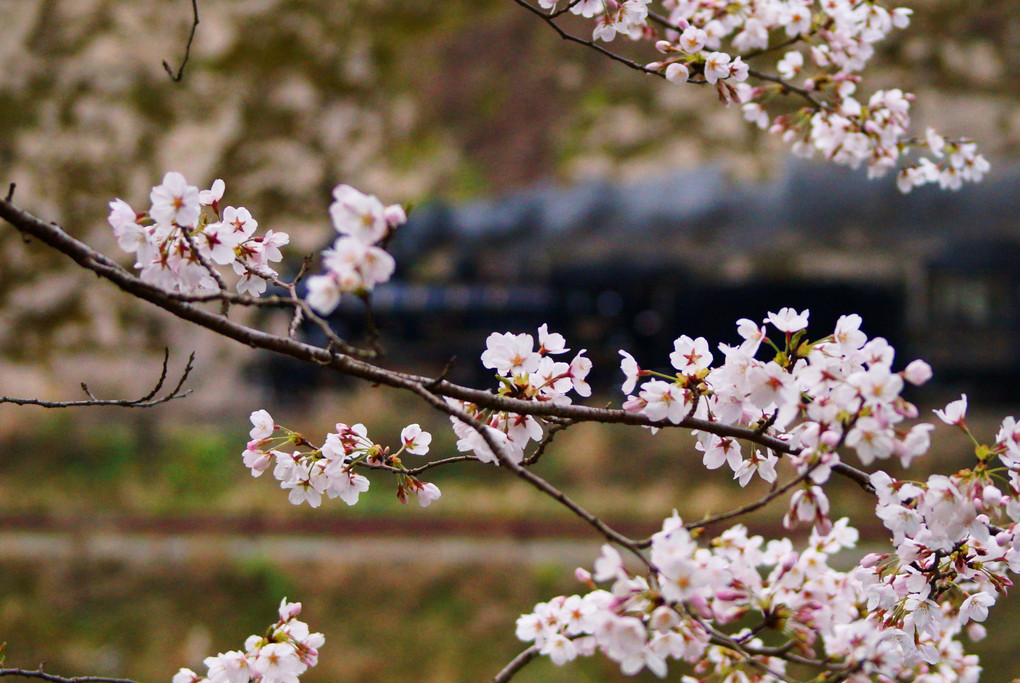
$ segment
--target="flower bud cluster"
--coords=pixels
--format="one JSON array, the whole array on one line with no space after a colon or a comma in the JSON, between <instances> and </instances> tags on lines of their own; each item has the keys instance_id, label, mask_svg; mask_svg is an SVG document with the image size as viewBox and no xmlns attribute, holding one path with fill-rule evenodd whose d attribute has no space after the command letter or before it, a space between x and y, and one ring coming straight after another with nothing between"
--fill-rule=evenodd
<instances>
[{"instance_id":1,"label":"flower bud cluster","mask_svg":"<svg viewBox=\"0 0 1020 683\"><path fill-rule=\"evenodd\" d=\"M220 207L226 183L217 179L209 190L200 191L177 172L167 172L160 185L154 187L150 193L151 206L148 211L138 213L120 198L110 202L109 222L122 250L136 255L135 265L144 281L166 290L192 295L210 294L220 290L220 274L216 267L230 265L239 278L237 292L258 296L267 289L267 280L278 276L269 263L282 261L281 247L289 243L289 235L269 230L260 236L255 234L259 224L244 207Z\"/></svg>"},{"instance_id":2,"label":"flower bud cluster","mask_svg":"<svg viewBox=\"0 0 1020 683\"><path fill-rule=\"evenodd\" d=\"M409 494L414 493L420 505L425 508L442 495L436 484L424 482L405 472L399 456L404 452L415 455L427 455L432 436L414 423L402 429L400 448L395 453L371 440L363 423L350 426L338 422L335 433L328 433L322 446L317 448L301 435L276 425L267 410L258 410L251 414L250 440L242 456L245 465L255 478L270 469L282 488L289 491L288 500L295 505L306 503L314 508L321 504L322 497L339 498L348 505L357 504L360 494L369 489L369 479L353 470L359 464L387 469L395 473L398 480L397 497L402 502L407 502ZM289 452L280 449L288 446L306 449Z\"/></svg>"},{"instance_id":3,"label":"flower bud cluster","mask_svg":"<svg viewBox=\"0 0 1020 683\"><path fill-rule=\"evenodd\" d=\"M563 335L548 332L548 326L543 324L538 331L538 350L535 349L535 339L529 334L493 333L488 337L486 351L480 356L484 366L496 371L500 386L496 394L513 398L564 405L571 403L571 390L583 397L591 396L591 388L585 380L593 365L581 349L569 363L555 360L551 356L568 353ZM533 440L540 441L544 435L543 422L534 416L502 411L486 411L466 402L447 399L450 404L482 422L488 436L511 461L518 463L523 460L525 447ZM458 438L457 447L460 452L473 452L483 462L498 463L498 458L481 433L469 424L455 417L451 417L454 431Z\"/></svg>"},{"instance_id":4,"label":"flower bud cluster","mask_svg":"<svg viewBox=\"0 0 1020 683\"><path fill-rule=\"evenodd\" d=\"M323 263L327 273L310 277L307 283L309 305L320 314L327 315L335 310L343 293L363 295L372 290L376 284L388 281L395 269L394 258L379 245L389 239L393 231L408 219L401 205L384 206L374 195L366 195L347 185L339 185L333 191L334 201L328 208L334 227L339 234L331 248L323 252Z\"/></svg>"},{"instance_id":5,"label":"flower bud cluster","mask_svg":"<svg viewBox=\"0 0 1020 683\"><path fill-rule=\"evenodd\" d=\"M301 603L288 603L284 597L279 609L279 620L269 628L264 636L252 635L245 640L244 650L232 651L205 658L204 663L208 669L206 676L201 676L190 669L182 668L172 679L172 683L248 683L252 681L259 683L298 683L299 677L309 668L315 666L318 660L318 650L324 643L324 636L319 633L311 633L307 624L297 619L301 609Z\"/></svg>"}]
</instances>

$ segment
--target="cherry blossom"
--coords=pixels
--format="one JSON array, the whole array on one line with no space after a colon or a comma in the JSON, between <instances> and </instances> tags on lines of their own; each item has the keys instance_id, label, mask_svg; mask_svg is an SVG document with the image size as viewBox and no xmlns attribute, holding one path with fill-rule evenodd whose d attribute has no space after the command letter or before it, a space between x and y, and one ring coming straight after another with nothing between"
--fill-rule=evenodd
<instances>
[{"instance_id":1,"label":"cherry blossom","mask_svg":"<svg viewBox=\"0 0 1020 683\"><path fill-rule=\"evenodd\" d=\"M405 450L409 453L417 455L427 455L432 438L428 432L423 431L417 423L406 426L401 433L401 439Z\"/></svg>"},{"instance_id":2,"label":"cherry blossom","mask_svg":"<svg viewBox=\"0 0 1020 683\"><path fill-rule=\"evenodd\" d=\"M153 188L150 197L152 204L149 214L157 225L169 226L175 224L182 227L194 227L200 214L199 191L197 187L188 185L183 175L177 172L167 172L164 177L162 184Z\"/></svg>"},{"instance_id":3,"label":"cherry blossom","mask_svg":"<svg viewBox=\"0 0 1020 683\"><path fill-rule=\"evenodd\" d=\"M181 668L173 678L173 683L247 683L254 680L263 683L297 683L301 675L318 661L318 649L326 642L323 634L310 632L308 625L296 618L301 612L301 603L288 603L284 597L279 609L280 619L261 636L253 635L246 639L244 649L227 652L205 658L207 673L204 677L187 668Z\"/></svg>"},{"instance_id":4,"label":"cherry blossom","mask_svg":"<svg viewBox=\"0 0 1020 683\"><path fill-rule=\"evenodd\" d=\"M137 213L123 200L117 199L110 203L109 222L122 250L136 255L135 267L139 269L143 280L158 287L184 294L210 294L222 287L222 274L215 266L230 266L238 276L237 289L239 293L257 296L266 291L268 281L278 276L269 263L282 261L280 247L290 242L287 233L269 231L263 236L254 235L258 224L244 207L226 207L220 216L219 205L225 190L223 180L216 180L213 189L200 191L188 183L179 172L167 172L162 184L153 188L150 197L152 204L148 211Z\"/></svg>"},{"instance_id":5,"label":"cherry blossom","mask_svg":"<svg viewBox=\"0 0 1020 683\"><path fill-rule=\"evenodd\" d=\"M781 308L778 313L769 312L765 322L770 323L780 331L787 334L791 334L807 328L809 311L805 310L798 314L794 308L786 308Z\"/></svg>"},{"instance_id":6,"label":"cherry blossom","mask_svg":"<svg viewBox=\"0 0 1020 683\"><path fill-rule=\"evenodd\" d=\"M962 425L966 415L967 407L967 397L964 393L961 398L951 402L943 409L937 409L934 411L937 417L945 423L951 425Z\"/></svg>"}]
</instances>

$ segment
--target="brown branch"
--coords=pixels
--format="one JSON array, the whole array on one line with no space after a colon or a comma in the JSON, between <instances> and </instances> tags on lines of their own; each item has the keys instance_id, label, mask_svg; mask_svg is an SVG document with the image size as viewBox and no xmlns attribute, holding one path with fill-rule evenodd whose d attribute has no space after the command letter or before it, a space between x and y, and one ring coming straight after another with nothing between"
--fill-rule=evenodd
<instances>
[{"instance_id":1,"label":"brown branch","mask_svg":"<svg viewBox=\"0 0 1020 683\"><path fill-rule=\"evenodd\" d=\"M826 105L816 99L812 94L812 92L800 87L796 86L777 76L768 75L753 69L748 69L748 75L762 80L778 84L786 91L794 93L806 100L815 111L821 111L828 108Z\"/></svg>"},{"instance_id":2,"label":"brown branch","mask_svg":"<svg viewBox=\"0 0 1020 683\"><path fill-rule=\"evenodd\" d=\"M163 67L173 82L179 82L182 80L185 67L189 61L192 44L199 22L199 18L197 0L192 0L193 16L193 20L183 59L181 64L175 76L173 70L166 60L162 62Z\"/></svg>"},{"instance_id":3,"label":"brown branch","mask_svg":"<svg viewBox=\"0 0 1020 683\"><path fill-rule=\"evenodd\" d=\"M628 549L646 565L655 574L655 568L636 546L636 542L611 528L598 517L573 500L562 491L528 469L523 465L513 461L493 439L483 423L463 410L451 405L419 384L413 391L436 409L469 425L480 435L501 465L526 482L555 500L593 527L608 540Z\"/></svg>"},{"instance_id":4,"label":"brown branch","mask_svg":"<svg viewBox=\"0 0 1020 683\"><path fill-rule=\"evenodd\" d=\"M763 507L773 500L795 487L809 477L814 468L810 468L779 488L775 488L758 500L730 511L700 520L696 522L691 522L684 525L688 530L709 526L722 521L742 516ZM649 546L651 541L648 539Z\"/></svg>"},{"instance_id":5,"label":"brown branch","mask_svg":"<svg viewBox=\"0 0 1020 683\"><path fill-rule=\"evenodd\" d=\"M505 683L510 680L525 666L539 655L539 648L533 645L520 653L499 672L493 679L493 683Z\"/></svg>"},{"instance_id":6,"label":"brown branch","mask_svg":"<svg viewBox=\"0 0 1020 683\"><path fill-rule=\"evenodd\" d=\"M558 433L565 430L574 423L567 421L560 423L551 425L547 432L535 448L532 453L523 460L522 464L527 465L531 465L535 463L539 460Z\"/></svg>"},{"instance_id":7,"label":"brown branch","mask_svg":"<svg viewBox=\"0 0 1020 683\"><path fill-rule=\"evenodd\" d=\"M537 16L551 27L562 39L580 44L590 48L613 60L621 63L640 72L665 78L664 74L617 54L593 41L576 36L561 28L554 20L557 15L552 16L544 14L540 9L533 6L524 0L513 0L519 5Z\"/></svg>"},{"instance_id":8,"label":"brown branch","mask_svg":"<svg viewBox=\"0 0 1020 683\"><path fill-rule=\"evenodd\" d=\"M782 673L772 669L762 662L744 646L704 621L705 620L697 619L704 629L710 634L709 641L714 644L734 651L749 665L785 683L796 683L796 679L789 678Z\"/></svg>"},{"instance_id":9,"label":"brown branch","mask_svg":"<svg viewBox=\"0 0 1020 683\"><path fill-rule=\"evenodd\" d=\"M45 401L37 399L28 399L0 396L0 404L7 403L18 405L32 405L47 408L87 407L96 406L113 406L137 408L146 408L154 406L187 396L191 390L181 392L182 387L193 369L195 356L194 351L190 355L188 361L175 387L165 396L161 398L154 398L161 391L168 376L168 369L169 349L165 349L160 376L152 390L141 398L132 400L124 399L99 399L94 396L86 383L82 382L81 387L90 399L75 401Z\"/></svg>"},{"instance_id":10,"label":"brown branch","mask_svg":"<svg viewBox=\"0 0 1020 683\"><path fill-rule=\"evenodd\" d=\"M227 291L226 285L221 275L207 258L199 251L193 235L185 228L181 228L181 232L192 253L199 263L213 279L216 283L221 294ZM227 299L220 297L221 305L220 314L226 317L229 313L229 303Z\"/></svg>"},{"instance_id":11,"label":"brown branch","mask_svg":"<svg viewBox=\"0 0 1020 683\"><path fill-rule=\"evenodd\" d=\"M399 474L415 476L429 469L459 462L481 462L478 458L472 455L463 455L459 456L454 456L426 463L420 466L412 468L402 468L384 464L375 464L364 461L359 461L356 465L372 469L381 470Z\"/></svg>"},{"instance_id":12,"label":"brown branch","mask_svg":"<svg viewBox=\"0 0 1020 683\"><path fill-rule=\"evenodd\" d=\"M593 40L588 40L572 34L560 27L555 21L563 11L548 15L525 0L513 0L519 5L538 17L547 24L563 39L591 48L611 59L643 73L665 78L665 73L655 69L651 69L639 63L624 57L600 45ZM780 85L785 92L793 93L806 100L815 111L826 109L826 105L815 98L810 90L796 86L777 76L770 75L749 68L748 74L755 78ZM802 34L774 46L763 50L749 52L746 57L741 56L745 61L770 51L791 45L803 39ZM649 18L664 27L678 32L683 30L657 13L649 12ZM700 80L689 80L688 84L703 85L708 81Z\"/></svg>"},{"instance_id":13,"label":"brown branch","mask_svg":"<svg viewBox=\"0 0 1020 683\"><path fill-rule=\"evenodd\" d=\"M42 664L38 670L13 669L0 669L0 677L9 676L16 676L20 677L41 679L55 683L138 683L130 679L104 677L98 676L89 676L65 677L47 673L43 671Z\"/></svg>"}]
</instances>

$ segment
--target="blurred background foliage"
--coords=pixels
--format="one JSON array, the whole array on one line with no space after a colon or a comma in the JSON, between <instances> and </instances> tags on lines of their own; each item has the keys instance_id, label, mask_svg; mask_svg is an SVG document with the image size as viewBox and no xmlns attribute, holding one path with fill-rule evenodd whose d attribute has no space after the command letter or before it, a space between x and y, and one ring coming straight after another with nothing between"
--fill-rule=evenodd
<instances>
[{"instance_id":1,"label":"blurred background foliage","mask_svg":"<svg viewBox=\"0 0 1020 683\"><path fill-rule=\"evenodd\" d=\"M307 680L469 681L490 676L521 648L512 635L514 618L539 600L578 589L569 570L597 553L598 540L582 531L581 550L554 505L488 467L436 472L444 497L426 512L397 505L386 480L378 478L357 508L297 509L269 481L249 479L238 463L250 411L263 405L252 353L137 304L6 228L0 228L0 394L73 399L83 379L101 396L139 396L152 385L163 346L171 347L178 368L192 349L199 362L190 397L148 412L89 409L67 414L0 405L0 636L8 642L8 663L32 668L44 659L53 673L120 675L166 681L179 665L199 666L203 656L238 647L246 635L266 627L282 595L305 602L307 622L327 635L322 664ZM602 179L626 182L713 163L737 179L759 179L782 168L787 149L744 123L738 111L720 109L711 92L646 78L560 39L507 0L406 3L389 0L223 0L200 2L201 23L182 83L172 83L160 63L179 65L191 20L190 2L137 3L112 0L0 0L0 181L17 183L17 203L123 261L105 221L108 201L118 196L140 209L165 170L179 170L201 187L223 177L229 203L249 207L262 226L291 233L293 257L318 250L332 233L326 214L330 188L343 181L391 202L463 201L532 185ZM994 164L1014 158L1019 141L1020 20L1011 1L918 0L912 26L882 48L869 75L870 88L899 87L917 93L916 124L977 139ZM573 429L558 439L538 470L598 512L647 535L674 506L693 518L753 495L703 472L689 438L593 426ZM443 421L382 390L348 386L272 412L278 421L319 439L337 421L363 420L382 443L394 443L409 414L436 433L435 452L450 452L453 441ZM534 527L475 562L443 550L447 535L481 550L490 539L476 529L394 535L382 553L369 527L324 561L312 552L288 556L287 523L312 546L344 532L344 520L419 520L537 520L560 540L542 552L530 550ZM539 662L519 677L523 681L604 681L620 679L610 664L598 659L563 669ZM196 542L175 553L188 528L126 533L117 519L225 519L220 535L204 526ZM1019 674L1000 641L984 644L992 681ZM849 515L868 507L853 489L839 489L833 502ZM261 520L268 544L233 552L234 541L255 543L263 536L225 520ZM1007 611L997 610L988 629L1010 640ZM952 466L955 442L922 467ZM336 528L306 526L316 519L339 520Z\"/></svg>"}]
</instances>

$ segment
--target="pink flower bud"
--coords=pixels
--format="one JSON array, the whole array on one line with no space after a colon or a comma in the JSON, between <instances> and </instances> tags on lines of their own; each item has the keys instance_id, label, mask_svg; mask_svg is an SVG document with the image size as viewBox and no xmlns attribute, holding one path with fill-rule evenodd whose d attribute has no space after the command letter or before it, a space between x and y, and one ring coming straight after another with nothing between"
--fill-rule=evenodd
<instances>
[{"instance_id":1,"label":"pink flower bud","mask_svg":"<svg viewBox=\"0 0 1020 683\"><path fill-rule=\"evenodd\" d=\"M859 565L863 568L873 568L888 557L888 553L869 553L860 560Z\"/></svg>"},{"instance_id":2,"label":"pink flower bud","mask_svg":"<svg viewBox=\"0 0 1020 683\"><path fill-rule=\"evenodd\" d=\"M717 591L715 595L716 599L725 602L733 602L747 598L746 597L746 593L732 589L722 589Z\"/></svg>"},{"instance_id":3,"label":"pink flower bud","mask_svg":"<svg viewBox=\"0 0 1020 683\"><path fill-rule=\"evenodd\" d=\"M300 614L302 606L300 602L288 603L285 597L281 602L279 609L279 614L281 621L288 621L296 617Z\"/></svg>"},{"instance_id":4,"label":"pink flower bud","mask_svg":"<svg viewBox=\"0 0 1020 683\"><path fill-rule=\"evenodd\" d=\"M407 222L407 216L405 211L402 206L395 204L385 208L384 213L384 219L391 230Z\"/></svg>"},{"instance_id":5,"label":"pink flower bud","mask_svg":"<svg viewBox=\"0 0 1020 683\"><path fill-rule=\"evenodd\" d=\"M922 360L918 359L911 362L901 373L904 379L915 386L919 386L931 379L933 373L929 364Z\"/></svg>"},{"instance_id":6,"label":"pink flower bud","mask_svg":"<svg viewBox=\"0 0 1020 683\"><path fill-rule=\"evenodd\" d=\"M912 403L906 402L908 401L898 400L895 406L898 414L909 420L912 420L917 418L919 414L918 408Z\"/></svg>"},{"instance_id":7,"label":"pink flower bud","mask_svg":"<svg viewBox=\"0 0 1020 683\"><path fill-rule=\"evenodd\" d=\"M639 397L629 397L622 405L622 407L625 411L638 413L643 410L647 404L647 401Z\"/></svg>"}]
</instances>

